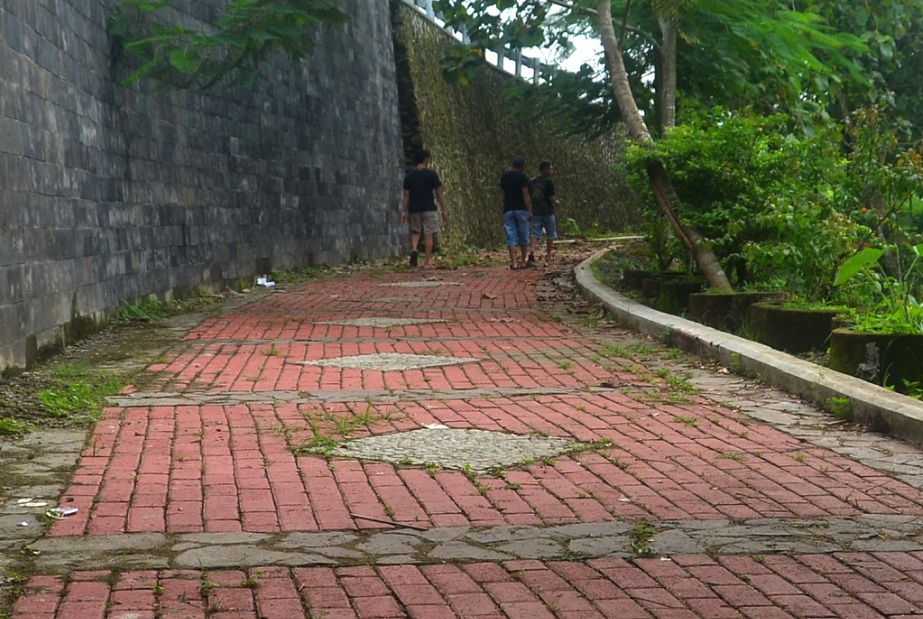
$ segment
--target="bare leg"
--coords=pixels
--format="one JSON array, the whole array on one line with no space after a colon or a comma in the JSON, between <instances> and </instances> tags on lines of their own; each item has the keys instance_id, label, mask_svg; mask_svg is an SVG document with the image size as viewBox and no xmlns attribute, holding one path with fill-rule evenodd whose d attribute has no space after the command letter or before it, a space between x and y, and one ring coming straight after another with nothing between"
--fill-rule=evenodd
<instances>
[{"instance_id":1,"label":"bare leg","mask_svg":"<svg viewBox=\"0 0 923 619\"><path fill-rule=\"evenodd\" d=\"M431 266L431 261L433 246L433 237L432 233L424 233L424 258L423 267L427 268Z\"/></svg>"},{"instance_id":2,"label":"bare leg","mask_svg":"<svg viewBox=\"0 0 923 619\"><path fill-rule=\"evenodd\" d=\"M546 255L545 259L546 263L550 262L552 258L553 246L553 239L547 239L546 248Z\"/></svg>"},{"instance_id":3,"label":"bare leg","mask_svg":"<svg viewBox=\"0 0 923 619\"><path fill-rule=\"evenodd\" d=\"M515 249L515 245L508 245L508 249L510 261L510 267L515 269L517 265L516 260Z\"/></svg>"},{"instance_id":4,"label":"bare leg","mask_svg":"<svg viewBox=\"0 0 923 619\"><path fill-rule=\"evenodd\" d=\"M526 264L530 245L520 245L521 260L521 264L524 265Z\"/></svg>"},{"instance_id":5,"label":"bare leg","mask_svg":"<svg viewBox=\"0 0 923 619\"><path fill-rule=\"evenodd\" d=\"M417 249L419 242L420 236L418 232L411 232L411 252L410 265L414 267L417 265L417 256L418 252Z\"/></svg>"}]
</instances>

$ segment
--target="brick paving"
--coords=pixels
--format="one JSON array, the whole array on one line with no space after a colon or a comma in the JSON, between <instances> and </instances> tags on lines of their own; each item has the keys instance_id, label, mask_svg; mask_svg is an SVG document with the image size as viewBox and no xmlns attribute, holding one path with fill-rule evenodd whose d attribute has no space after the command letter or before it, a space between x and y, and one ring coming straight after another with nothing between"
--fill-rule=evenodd
<instances>
[{"instance_id":1,"label":"brick paving","mask_svg":"<svg viewBox=\"0 0 923 619\"><path fill-rule=\"evenodd\" d=\"M654 371L623 355L617 338L550 318L535 295L540 273L482 268L432 273L360 273L265 294L256 301L205 321L147 371L146 395L183 395L186 405L111 406L93 430L63 500L80 511L51 525L50 538L148 533L179 534L369 531L393 529L391 522L416 528L534 526L627 522L646 526L673 520L694 521L857 518L869 515L923 517L923 496L917 488L848 457L810 444L687 389L680 377ZM683 554L649 557L639 554L567 561L524 560L430 565L302 565L210 570L87 570L33 576L15 605L13 618L110 619L183 618L250 619L414 617L580 617L657 618L896 617L923 616L923 552L768 553L756 556ZM329 457L320 451L347 440L418 430L432 425L564 438L583 446L559 456L477 475L465 470ZM415 369L359 369L315 364L369 355L449 357L463 362ZM358 394L352 401L312 401L320 393Z\"/></svg>"},{"instance_id":2,"label":"brick paving","mask_svg":"<svg viewBox=\"0 0 923 619\"><path fill-rule=\"evenodd\" d=\"M88 619L152 619L159 617L190 619L286 619L312 617L331 619L483 617L603 619L651 619L834 617L846 618L919 616L923 595L923 553L842 553L822 555L711 558L704 555L676 555L667 560L606 558L579 562L519 560L502 563L331 567L265 567L204 572L191 570L132 571L116 574L94 571L33 578L15 606L14 617L21 619L73 618Z\"/></svg>"}]
</instances>

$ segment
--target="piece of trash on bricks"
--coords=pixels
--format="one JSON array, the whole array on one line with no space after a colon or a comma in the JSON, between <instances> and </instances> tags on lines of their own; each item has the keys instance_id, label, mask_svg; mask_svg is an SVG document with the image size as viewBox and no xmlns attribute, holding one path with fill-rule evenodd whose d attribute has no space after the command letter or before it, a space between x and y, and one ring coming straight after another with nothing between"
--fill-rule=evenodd
<instances>
[{"instance_id":1,"label":"piece of trash on bricks","mask_svg":"<svg viewBox=\"0 0 923 619\"><path fill-rule=\"evenodd\" d=\"M59 520L72 515L76 514L78 512L78 508L74 507L55 507L57 508L52 508L46 511L45 515L55 520Z\"/></svg>"},{"instance_id":2,"label":"piece of trash on bricks","mask_svg":"<svg viewBox=\"0 0 923 619\"><path fill-rule=\"evenodd\" d=\"M262 276L257 278L257 285L264 287L273 287L276 285L274 281L270 281L266 276Z\"/></svg>"},{"instance_id":3,"label":"piece of trash on bricks","mask_svg":"<svg viewBox=\"0 0 923 619\"><path fill-rule=\"evenodd\" d=\"M34 498L24 498L18 500L17 503L18 506L30 508L45 507L48 505L48 502L40 499Z\"/></svg>"},{"instance_id":4,"label":"piece of trash on bricks","mask_svg":"<svg viewBox=\"0 0 923 619\"><path fill-rule=\"evenodd\" d=\"M429 429L449 429L449 427L445 425L437 423L432 423L434 424L425 424L424 428Z\"/></svg>"},{"instance_id":5,"label":"piece of trash on bricks","mask_svg":"<svg viewBox=\"0 0 923 619\"><path fill-rule=\"evenodd\" d=\"M482 299L497 299L498 295L491 293L487 292L483 292L485 293L482 293Z\"/></svg>"},{"instance_id":6,"label":"piece of trash on bricks","mask_svg":"<svg viewBox=\"0 0 923 619\"><path fill-rule=\"evenodd\" d=\"M20 523L19 526L24 527L28 527L29 525L29 523L24 521Z\"/></svg>"}]
</instances>

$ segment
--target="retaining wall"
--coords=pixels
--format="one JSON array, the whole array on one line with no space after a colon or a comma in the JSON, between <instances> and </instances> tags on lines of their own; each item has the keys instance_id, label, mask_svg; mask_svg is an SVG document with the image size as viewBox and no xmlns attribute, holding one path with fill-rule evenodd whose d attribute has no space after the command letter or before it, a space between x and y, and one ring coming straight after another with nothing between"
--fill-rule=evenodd
<instances>
[{"instance_id":1,"label":"retaining wall","mask_svg":"<svg viewBox=\"0 0 923 619\"><path fill-rule=\"evenodd\" d=\"M511 122L503 92L516 78L485 66L469 88L444 82L440 66L442 50L452 39L403 0L342 0L351 22L322 29L314 53L297 67L280 57L260 68L264 79L251 88L216 88L205 93L156 89L155 84L121 85L131 68L115 56L105 25L116 0L0 0L0 369L27 367L74 339L103 326L116 315L120 304L152 296L162 299L246 283L271 270L393 257L407 253L408 235L399 218L405 154L424 144L434 152L434 166L443 177L452 215L443 238L448 249L466 246L493 247L503 243L498 179L514 155L526 155L531 174L541 158L555 162L562 220L572 216L583 228L596 221L603 229L627 228L638 221L614 168L619 148L617 141L560 137L542 120ZM221 0L177 0L173 3L185 22L212 21Z\"/></svg>"},{"instance_id":2,"label":"retaining wall","mask_svg":"<svg viewBox=\"0 0 923 619\"><path fill-rule=\"evenodd\" d=\"M389 1L345 0L342 8L353 17L347 25L323 28L315 52L298 68L281 58L261 69L265 79L251 89L215 89L206 93L155 91L150 83L128 88L120 84L130 69L114 58L105 25L115 0L0 0L0 368L32 365L42 354L112 318L120 303L153 294L165 298L199 288L216 289L270 270L392 256L403 250L405 233L398 216L403 162ZM207 16L215 3L199 0L175 3L188 20Z\"/></svg>"}]
</instances>

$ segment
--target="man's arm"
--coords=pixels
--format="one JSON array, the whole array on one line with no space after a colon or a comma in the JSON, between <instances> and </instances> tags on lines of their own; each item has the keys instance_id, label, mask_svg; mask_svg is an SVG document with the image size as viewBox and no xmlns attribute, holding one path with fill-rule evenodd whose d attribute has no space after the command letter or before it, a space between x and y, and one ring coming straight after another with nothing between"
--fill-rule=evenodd
<instances>
[{"instance_id":1,"label":"man's arm","mask_svg":"<svg viewBox=\"0 0 923 619\"><path fill-rule=\"evenodd\" d=\"M533 215L533 210L531 196L531 189L529 179L522 174L522 187L521 189L523 197L524 203L528 212L528 217L531 219Z\"/></svg>"},{"instance_id":2,"label":"man's arm","mask_svg":"<svg viewBox=\"0 0 923 619\"><path fill-rule=\"evenodd\" d=\"M438 203L440 206L443 219L448 219L448 213L445 199L442 187L438 187L434 190L434 194Z\"/></svg>"},{"instance_id":3,"label":"man's arm","mask_svg":"<svg viewBox=\"0 0 923 619\"><path fill-rule=\"evenodd\" d=\"M522 193L525 205L528 212L528 217L531 219L533 215L531 196L528 184L522 188Z\"/></svg>"},{"instance_id":4,"label":"man's arm","mask_svg":"<svg viewBox=\"0 0 923 619\"><path fill-rule=\"evenodd\" d=\"M403 190L402 211L402 221L404 222L408 221L409 211L410 190Z\"/></svg>"},{"instance_id":5,"label":"man's arm","mask_svg":"<svg viewBox=\"0 0 923 619\"><path fill-rule=\"evenodd\" d=\"M556 196L553 182L549 181L546 186L547 191L546 194L546 198L553 207L558 207L560 203Z\"/></svg>"}]
</instances>

